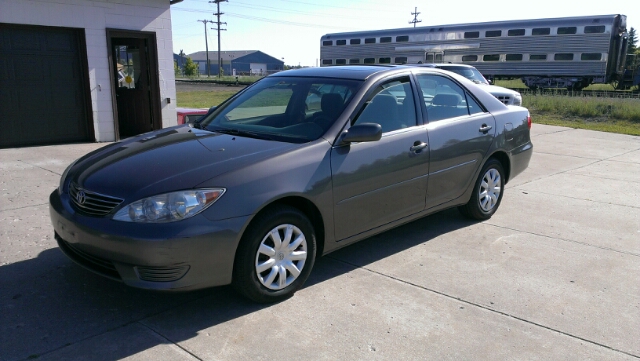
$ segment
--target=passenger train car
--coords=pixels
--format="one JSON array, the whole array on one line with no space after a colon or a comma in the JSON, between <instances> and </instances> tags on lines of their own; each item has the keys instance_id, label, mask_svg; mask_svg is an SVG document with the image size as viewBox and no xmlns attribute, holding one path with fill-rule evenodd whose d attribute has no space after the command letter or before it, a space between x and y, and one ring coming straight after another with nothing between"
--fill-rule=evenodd
<instances>
[{"instance_id":1,"label":"passenger train car","mask_svg":"<svg viewBox=\"0 0 640 361\"><path fill-rule=\"evenodd\" d=\"M628 37L625 14L506 21L434 26L327 34L321 37L321 66L352 64L460 63L472 65L488 78L522 78L523 82L531 88L565 87L571 89L581 89L593 83L608 83L618 81L624 72Z\"/></svg>"}]
</instances>

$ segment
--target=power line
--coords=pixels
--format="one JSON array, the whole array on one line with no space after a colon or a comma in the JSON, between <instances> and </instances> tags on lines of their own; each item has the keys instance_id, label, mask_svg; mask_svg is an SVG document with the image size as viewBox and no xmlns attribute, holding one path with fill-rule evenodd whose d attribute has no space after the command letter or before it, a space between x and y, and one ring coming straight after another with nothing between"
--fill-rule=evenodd
<instances>
[{"instance_id":1,"label":"power line","mask_svg":"<svg viewBox=\"0 0 640 361\"><path fill-rule=\"evenodd\" d=\"M420 13L421 12L417 12L417 7L415 7L415 12L410 13L413 15L414 15L414 19L411 21L409 21L409 24L413 24L415 29L416 25L416 24L422 22L422 20L418 20L417 17Z\"/></svg>"}]
</instances>

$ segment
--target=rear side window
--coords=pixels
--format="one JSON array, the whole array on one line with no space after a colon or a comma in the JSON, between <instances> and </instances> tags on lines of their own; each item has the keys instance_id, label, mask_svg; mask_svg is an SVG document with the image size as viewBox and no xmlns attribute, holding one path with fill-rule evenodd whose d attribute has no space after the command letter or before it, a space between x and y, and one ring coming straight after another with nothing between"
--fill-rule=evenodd
<instances>
[{"instance_id":1,"label":"rear side window","mask_svg":"<svg viewBox=\"0 0 640 361\"><path fill-rule=\"evenodd\" d=\"M429 122L437 121L465 116L472 114L483 112L481 106L462 88L457 84L448 78L443 76L427 74L418 74L417 79L421 89L427 109L427 117Z\"/></svg>"}]
</instances>

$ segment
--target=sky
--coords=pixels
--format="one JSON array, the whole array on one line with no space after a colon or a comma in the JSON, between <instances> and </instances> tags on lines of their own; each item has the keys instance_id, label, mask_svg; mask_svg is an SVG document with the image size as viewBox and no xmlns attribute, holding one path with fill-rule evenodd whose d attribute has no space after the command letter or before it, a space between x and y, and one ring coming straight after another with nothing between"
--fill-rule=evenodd
<instances>
[{"instance_id":1,"label":"sky","mask_svg":"<svg viewBox=\"0 0 640 361\"><path fill-rule=\"evenodd\" d=\"M221 50L259 50L273 57L283 60L286 65L316 66L319 60L321 35L329 33L414 27L409 22L414 19L413 12L419 12L417 26L428 26L483 22L595 15L622 14L627 15L627 28L640 29L640 0L626 0L590 2L580 2L569 0L543 0L503 2L489 7L490 2L475 0L438 1L380 0L229 0L220 4L222 28L227 30L221 32ZM206 0L186 0L171 7L174 54L182 50L187 54L205 50L205 27L201 20L217 21L215 15L217 5ZM216 24L207 23L209 50L216 51L218 42Z\"/></svg>"}]
</instances>

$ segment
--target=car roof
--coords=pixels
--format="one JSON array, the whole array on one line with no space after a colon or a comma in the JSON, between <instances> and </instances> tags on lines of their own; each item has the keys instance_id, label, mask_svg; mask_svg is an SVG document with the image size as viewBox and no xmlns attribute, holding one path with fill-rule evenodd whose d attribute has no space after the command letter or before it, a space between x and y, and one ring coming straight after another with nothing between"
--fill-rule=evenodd
<instances>
[{"instance_id":1,"label":"car roof","mask_svg":"<svg viewBox=\"0 0 640 361\"><path fill-rule=\"evenodd\" d=\"M414 66L437 68L455 68L453 67L462 68L473 68L475 67L466 64L462 64L444 63L428 63L424 64L418 64Z\"/></svg>"},{"instance_id":2,"label":"car roof","mask_svg":"<svg viewBox=\"0 0 640 361\"><path fill-rule=\"evenodd\" d=\"M271 75L271 77L282 77L286 76L307 77L320 77L337 78L359 80L365 80L374 74L396 70L399 68L392 65L348 65L346 66L341 66L319 67L295 69L284 71Z\"/></svg>"}]
</instances>

